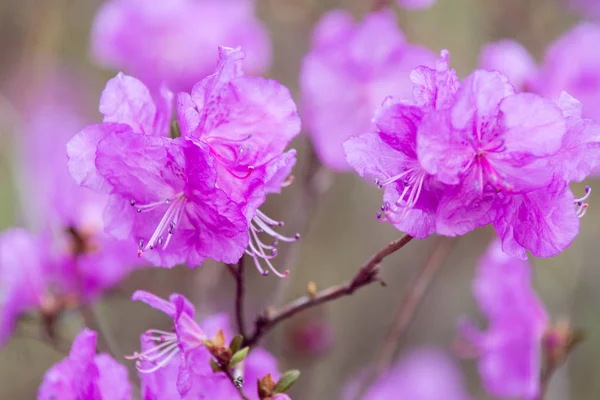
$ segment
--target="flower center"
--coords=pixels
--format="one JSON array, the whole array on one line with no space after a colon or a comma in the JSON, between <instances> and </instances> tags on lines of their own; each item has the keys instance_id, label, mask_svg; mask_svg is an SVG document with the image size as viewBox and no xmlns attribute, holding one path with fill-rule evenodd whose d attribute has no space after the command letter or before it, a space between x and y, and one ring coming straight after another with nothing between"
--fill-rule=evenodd
<instances>
[{"instance_id":1,"label":"flower center","mask_svg":"<svg viewBox=\"0 0 600 400\"><path fill-rule=\"evenodd\" d=\"M297 234L293 237L287 237L275 231L273 227L283 227L285 222L274 220L258 210L255 217L250 221L250 239L246 254L253 258L256 266L260 273L265 276L271 271L276 275L283 278L288 276L289 270L286 269L284 273L279 272L270 261L276 257L278 253L277 249L278 241L291 242L295 242L300 238L300 234ZM272 237L274 240L271 245L265 244L258 236L263 233ZM265 270L262 266L262 262L266 263L268 270Z\"/></svg>"},{"instance_id":2,"label":"flower center","mask_svg":"<svg viewBox=\"0 0 600 400\"><path fill-rule=\"evenodd\" d=\"M172 237L176 227L180 222L187 203L187 199L183 193L178 193L173 198L144 205L139 205L133 200L130 201L130 205L136 208L137 213L143 213L153 211L168 204L168 206L166 210L149 240L146 243L143 238L138 241L138 256L142 256L143 252L155 249L157 246L165 249L168 245Z\"/></svg>"},{"instance_id":3,"label":"flower center","mask_svg":"<svg viewBox=\"0 0 600 400\"><path fill-rule=\"evenodd\" d=\"M217 136L206 137L205 141L211 149L211 153L220 164L230 173L234 176L240 179L244 179L248 178L254 169L254 166L249 164L244 165L244 161L251 149L251 145L244 143L252 138L252 134L248 134L247 137L240 139L233 139Z\"/></svg>"}]
</instances>

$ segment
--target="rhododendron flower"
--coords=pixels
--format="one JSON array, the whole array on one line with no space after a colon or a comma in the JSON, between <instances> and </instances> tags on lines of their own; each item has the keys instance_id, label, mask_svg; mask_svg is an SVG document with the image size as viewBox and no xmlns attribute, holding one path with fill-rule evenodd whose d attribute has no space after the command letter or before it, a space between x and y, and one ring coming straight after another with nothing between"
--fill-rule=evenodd
<instances>
[{"instance_id":1,"label":"rhododendron flower","mask_svg":"<svg viewBox=\"0 0 600 400\"><path fill-rule=\"evenodd\" d=\"M239 398L237 391L227 376L222 373L213 373L210 364L211 355L204 345L204 340L214 337L220 329L229 340L232 336L227 315L219 314L209 317L198 323L194 321L195 309L183 295L173 294L168 302L148 292L138 291L133 294L132 300L140 300L164 312L173 319L175 332L168 332L151 329L141 336L142 352L134 354L131 358L139 360L136 365L140 373L144 398L151 399L159 399L175 397L178 392L181 396L215 398L226 400ZM276 360L267 352L260 348L254 348L244 360L244 371L243 380L246 394L252 399L257 399L257 380L270 372L275 378L279 377Z\"/></svg>"},{"instance_id":2,"label":"rhododendron flower","mask_svg":"<svg viewBox=\"0 0 600 400\"><path fill-rule=\"evenodd\" d=\"M541 360L542 352L542 339L548 323L547 313L531 286L531 269L527 262L507 255L502 251L500 243L496 240L479 262L476 278L473 284L473 292L479 306L488 319L487 330L482 333L467 320L463 320L460 325L461 333L474 349L478 358L478 369L486 390L493 396L514 398L537 399L540 389Z\"/></svg>"},{"instance_id":3,"label":"rhododendron flower","mask_svg":"<svg viewBox=\"0 0 600 400\"><path fill-rule=\"evenodd\" d=\"M108 82L100 100L100 110L104 115L104 123L86 127L69 142L67 149L69 156L69 168L76 181L99 192L109 192L110 198L104 213L107 232L118 238L133 240L138 244L140 253L155 264L168 267L185 262L191 266L200 265L207 256L225 262L236 262L241 256L248 242L247 224L240 207L229 198L225 192L215 186L217 175L213 159L206 145L182 138L168 139L171 95L164 89L155 100L146 87L134 78L119 74Z\"/></svg>"},{"instance_id":4,"label":"rhododendron flower","mask_svg":"<svg viewBox=\"0 0 600 400\"><path fill-rule=\"evenodd\" d=\"M368 14L361 23L355 23L349 13L342 11L333 11L323 17L314 31L311 51L304 59L300 80L302 99L302 110L307 129L311 136L316 153L325 165L335 170L344 171L350 168L345 159L342 144L348 137L374 131L370 123L373 112L390 94L400 99L410 99L412 91L409 74L412 69L420 65L434 65L435 55L425 48L408 44L396 23L393 13L389 10Z\"/></svg>"},{"instance_id":5,"label":"rhododendron flower","mask_svg":"<svg viewBox=\"0 0 600 400\"><path fill-rule=\"evenodd\" d=\"M537 67L532 58L521 44L508 40L488 45L483 49L479 65L486 70L497 70L508 76L517 89L536 93L556 100L564 90L579 100L583 105L583 116L600 121L600 55L590 49L594 49L600 38L600 25L588 22L584 22L574 27L549 46L541 64Z\"/></svg>"},{"instance_id":6,"label":"rhododendron flower","mask_svg":"<svg viewBox=\"0 0 600 400\"><path fill-rule=\"evenodd\" d=\"M471 398L464 388L457 368L449 357L442 352L434 349L421 349L410 353L387 371L374 383L367 390L361 399L368 400L405 399L416 400L467 400ZM350 385L345 388L343 399L355 398L358 388Z\"/></svg>"},{"instance_id":7,"label":"rhododendron flower","mask_svg":"<svg viewBox=\"0 0 600 400\"><path fill-rule=\"evenodd\" d=\"M272 80L246 76L242 73L242 65L245 55L240 49L220 48L219 61L216 72L195 85L190 94L182 93L178 94L178 113L183 137L205 143L216 160L217 186L242 208L250 227L250 242L247 252L255 261L256 266L264 273L260 264L265 261L271 271L279 274L270 261L276 254L276 248L261 241L258 234L264 232L275 240L290 242L298 238L284 236L275 231L275 227L282 226L283 222L275 221L258 210L270 193L277 193L288 183L287 179L296 160L294 150L284 151L289 143L300 131L300 122L295 105L287 88Z\"/></svg>"},{"instance_id":8,"label":"rhododendron flower","mask_svg":"<svg viewBox=\"0 0 600 400\"><path fill-rule=\"evenodd\" d=\"M45 373L43 381L38 391L38 399L43 400L63 399L68 400L100 399L131 400L131 386L128 380L128 373L126 368L117 362L109 354L96 354L96 347L97 333L86 328L75 338L68 357L53 366Z\"/></svg>"},{"instance_id":9,"label":"rhododendron flower","mask_svg":"<svg viewBox=\"0 0 600 400\"><path fill-rule=\"evenodd\" d=\"M224 44L231 47L241 46L248 51L247 70L252 73L263 73L270 64L271 51L267 31L254 15L254 1L247 0L109 0L101 6L95 19L91 37L93 55L101 64L125 71L137 77L155 90L165 82L171 90L188 90L197 82L212 72L217 58L216 48Z\"/></svg>"},{"instance_id":10,"label":"rhododendron flower","mask_svg":"<svg viewBox=\"0 0 600 400\"><path fill-rule=\"evenodd\" d=\"M449 54L444 50L435 70L421 65L411 73L411 80L415 83L414 96L414 104L388 97L380 108L376 110L373 120L378 132L364 134L348 139L343 145L348 163L362 176L374 177L379 188L385 187L383 213L378 214L379 218L388 220L397 228L417 238L424 238L435 231L436 214L439 202L445 190L445 185L439 182L421 166L417 154L417 131L425 114L433 109L443 109L447 107L458 87L458 81L454 71L448 68Z\"/></svg>"}]
</instances>

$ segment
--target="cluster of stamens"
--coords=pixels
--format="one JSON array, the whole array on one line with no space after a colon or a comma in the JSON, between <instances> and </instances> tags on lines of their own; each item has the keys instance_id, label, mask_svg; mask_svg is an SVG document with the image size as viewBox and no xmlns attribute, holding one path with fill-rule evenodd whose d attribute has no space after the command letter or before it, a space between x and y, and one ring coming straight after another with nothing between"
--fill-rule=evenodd
<instances>
[{"instance_id":1,"label":"cluster of stamens","mask_svg":"<svg viewBox=\"0 0 600 400\"><path fill-rule=\"evenodd\" d=\"M381 189L391 184L398 183L404 187L398 198L394 203L386 202L381 206L381 212L377 212L377 219L384 221L388 221L396 223L403 219L408 211L415 206L420 196L427 173L419 167L410 168L404 165L402 172L384 180L375 179L375 184Z\"/></svg>"},{"instance_id":2,"label":"cluster of stamens","mask_svg":"<svg viewBox=\"0 0 600 400\"><path fill-rule=\"evenodd\" d=\"M168 332L159 330L152 329L145 332L145 339L157 344L153 347L140 353L136 352L131 356L125 356L126 359L131 360L136 360L136 367L140 373L152 373L168 364L174 356L178 354L180 350L178 345L176 333L172 332ZM147 362L153 366L144 369L142 362Z\"/></svg>"},{"instance_id":3,"label":"cluster of stamens","mask_svg":"<svg viewBox=\"0 0 600 400\"><path fill-rule=\"evenodd\" d=\"M130 200L130 205L136 208L137 213L151 212L161 207L168 206L151 237L147 242L142 239L138 240L138 256L142 256L143 252L153 250L158 247L165 248L167 247L172 237L176 227L180 222L184 211L187 200L183 193L179 193L172 197L174 198L159 201L144 205L137 205L135 200Z\"/></svg>"},{"instance_id":4,"label":"cluster of stamens","mask_svg":"<svg viewBox=\"0 0 600 400\"><path fill-rule=\"evenodd\" d=\"M589 206L590 205L584 202L590 195L591 193L591 188L589 185L585 187L585 195L580 198L575 199L575 204L577 208L577 217L582 218L585 214Z\"/></svg>"},{"instance_id":5,"label":"cluster of stamens","mask_svg":"<svg viewBox=\"0 0 600 400\"><path fill-rule=\"evenodd\" d=\"M250 239L246 254L252 257L259 272L263 275L268 275L270 270L276 275L283 278L288 276L290 270L287 270L283 273L279 272L273 265L271 261L278 255L277 247L279 241L288 242L296 242L300 237L300 233L292 237L287 237L275 231L274 227L284 227L284 222L274 220L263 213L259 210L254 218L250 221ZM275 239L270 245L265 243L260 239L259 235L264 233ZM262 267L263 262L268 266L268 270Z\"/></svg>"}]
</instances>

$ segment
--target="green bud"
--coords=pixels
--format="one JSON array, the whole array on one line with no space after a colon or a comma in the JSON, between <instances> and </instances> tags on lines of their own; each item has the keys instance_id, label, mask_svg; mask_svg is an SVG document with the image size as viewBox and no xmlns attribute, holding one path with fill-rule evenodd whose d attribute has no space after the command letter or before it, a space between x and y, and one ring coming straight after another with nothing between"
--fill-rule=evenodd
<instances>
[{"instance_id":1,"label":"green bud","mask_svg":"<svg viewBox=\"0 0 600 400\"><path fill-rule=\"evenodd\" d=\"M232 339L229 345L229 347L234 355L236 353L240 350L243 340L243 336L239 334Z\"/></svg>"},{"instance_id":2,"label":"green bud","mask_svg":"<svg viewBox=\"0 0 600 400\"><path fill-rule=\"evenodd\" d=\"M229 364L230 367L234 367L237 364L244 360L248 354L249 350L249 347L245 347L234 354Z\"/></svg>"},{"instance_id":3,"label":"green bud","mask_svg":"<svg viewBox=\"0 0 600 400\"><path fill-rule=\"evenodd\" d=\"M300 370L290 370L283 374L283 375L279 380L276 385L274 390L274 394L285 393L289 388L295 384L298 379L300 375Z\"/></svg>"}]
</instances>

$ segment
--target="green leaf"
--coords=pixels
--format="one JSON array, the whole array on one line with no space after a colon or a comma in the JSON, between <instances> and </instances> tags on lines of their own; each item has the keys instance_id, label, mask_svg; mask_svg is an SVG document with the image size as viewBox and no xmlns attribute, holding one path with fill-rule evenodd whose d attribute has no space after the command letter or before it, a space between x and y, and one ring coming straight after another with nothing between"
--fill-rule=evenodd
<instances>
[{"instance_id":1,"label":"green leaf","mask_svg":"<svg viewBox=\"0 0 600 400\"><path fill-rule=\"evenodd\" d=\"M249 350L249 347L245 347L234 354L229 364L230 367L233 367L245 359L248 354Z\"/></svg>"},{"instance_id":2,"label":"green leaf","mask_svg":"<svg viewBox=\"0 0 600 400\"><path fill-rule=\"evenodd\" d=\"M235 354L240 350L240 349L243 342L243 336L239 334L232 339L229 345L229 347L234 355Z\"/></svg>"},{"instance_id":3,"label":"green leaf","mask_svg":"<svg viewBox=\"0 0 600 400\"><path fill-rule=\"evenodd\" d=\"M300 370L291 370L284 373L284 374L277 383L274 390L274 394L285 393L289 388L295 384L298 379L300 375Z\"/></svg>"}]
</instances>

